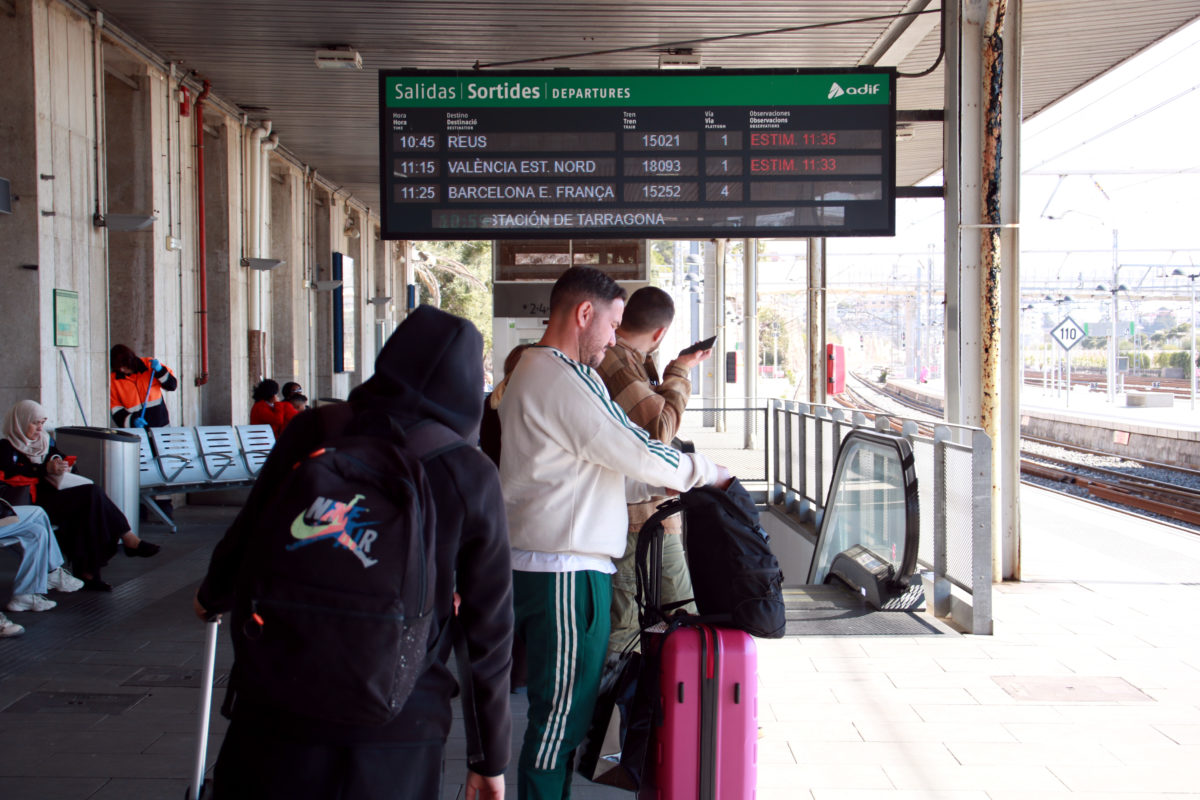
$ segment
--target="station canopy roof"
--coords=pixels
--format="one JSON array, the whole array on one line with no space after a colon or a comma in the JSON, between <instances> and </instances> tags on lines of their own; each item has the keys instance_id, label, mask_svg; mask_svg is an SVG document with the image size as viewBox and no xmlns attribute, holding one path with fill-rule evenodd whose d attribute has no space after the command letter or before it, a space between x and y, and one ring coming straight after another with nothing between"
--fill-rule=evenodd
<instances>
[{"instance_id":1,"label":"station canopy roof","mask_svg":"<svg viewBox=\"0 0 1200 800\"><path fill-rule=\"evenodd\" d=\"M690 50L705 68L753 69L894 66L903 74L924 74L939 61L941 32L939 0L740 0L734 4L705 0L637 0L633 2L587 2L572 0L90 0L113 26L150 52L211 83L213 94L254 120L270 119L284 150L375 211L379 206L378 69L556 69L641 70L658 68L660 56ZM1027 119L1200 16L1200 0L1024 0L1022 114ZM897 183L915 185L942 167L942 123L913 121L897 143ZM925 74L898 81L898 110L942 110L944 64ZM362 71L318 69L313 61L317 49L347 47L361 55ZM105 68L121 71L122 60L110 49Z\"/></svg>"}]
</instances>

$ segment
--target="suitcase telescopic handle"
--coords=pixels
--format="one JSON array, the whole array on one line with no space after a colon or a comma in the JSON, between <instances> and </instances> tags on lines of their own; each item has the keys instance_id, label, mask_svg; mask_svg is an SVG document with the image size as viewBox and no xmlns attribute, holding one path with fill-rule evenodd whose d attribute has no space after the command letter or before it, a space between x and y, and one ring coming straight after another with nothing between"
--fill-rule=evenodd
<instances>
[{"instance_id":1,"label":"suitcase telescopic handle","mask_svg":"<svg viewBox=\"0 0 1200 800\"><path fill-rule=\"evenodd\" d=\"M643 628L660 620L668 617L660 603L663 539L663 520L682 509L682 504L677 497L660 505L655 513L644 522L639 532L635 554L635 572L637 584L637 597L644 610Z\"/></svg>"},{"instance_id":2,"label":"suitcase telescopic handle","mask_svg":"<svg viewBox=\"0 0 1200 800\"><path fill-rule=\"evenodd\" d=\"M218 616L207 621L200 703L198 710L196 742L196 761L187 800L199 800L203 796L209 726L212 701L216 650L221 620Z\"/></svg>"}]
</instances>

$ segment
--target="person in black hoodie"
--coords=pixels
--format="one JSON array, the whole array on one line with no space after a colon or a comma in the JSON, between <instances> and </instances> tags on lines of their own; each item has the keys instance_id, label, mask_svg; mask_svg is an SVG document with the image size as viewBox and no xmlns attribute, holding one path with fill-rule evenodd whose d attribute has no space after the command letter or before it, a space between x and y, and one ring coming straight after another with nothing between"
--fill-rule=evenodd
<instances>
[{"instance_id":1,"label":"person in black hoodie","mask_svg":"<svg viewBox=\"0 0 1200 800\"><path fill-rule=\"evenodd\" d=\"M223 711L231 720L214 772L214 798L287 798L304 797L420 799L440 797L443 754L452 719L451 700L458 686L447 665L453 637L445 636L434 664L421 677L398 717L381 727L348 727L305 716L303 707L285 715L257 703L254 698L238 691L235 662ZM470 691L475 707L464 709L464 716L477 721L478 740L472 743L465 798L503 798L503 775L511 755L509 684L513 622L510 549L497 469L476 447L455 447L424 461L435 502L437 529L437 628L430 633L430 644L455 612L465 633L470 665ZM432 417L474 444L482 408L482 337L470 322L424 305L411 314L388 341L376 361L376 374L349 395L357 420L385 415L401 425ZM322 430L320 411L305 411L284 429L242 511L215 549L207 575L195 596L195 612L202 618L232 609L242 563L263 507L292 466L335 433Z\"/></svg>"}]
</instances>

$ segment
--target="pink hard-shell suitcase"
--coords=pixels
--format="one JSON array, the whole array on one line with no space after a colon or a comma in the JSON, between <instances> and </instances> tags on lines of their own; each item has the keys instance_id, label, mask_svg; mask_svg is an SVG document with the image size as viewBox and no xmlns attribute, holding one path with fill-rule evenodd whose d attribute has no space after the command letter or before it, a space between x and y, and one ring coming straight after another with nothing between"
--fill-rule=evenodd
<instances>
[{"instance_id":1,"label":"pink hard-shell suitcase","mask_svg":"<svg viewBox=\"0 0 1200 800\"><path fill-rule=\"evenodd\" d=\"M660 641L660 683L662 706L662 724L655 727L649 757L654 767L646 769L650 776L639 793L640 800L751 800L755 797L757 745L757 652L752 636L742 631L702 625L679 627Z\"/></svg>"}]
</instances>

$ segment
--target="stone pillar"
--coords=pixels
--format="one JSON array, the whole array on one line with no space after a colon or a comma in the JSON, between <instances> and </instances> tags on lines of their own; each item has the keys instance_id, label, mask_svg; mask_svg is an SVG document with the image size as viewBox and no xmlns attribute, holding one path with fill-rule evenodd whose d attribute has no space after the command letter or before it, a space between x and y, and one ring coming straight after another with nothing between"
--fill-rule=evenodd
<instances>
[{"instance_id":1,"label":"stone pillar","mask_svg":"<svg viewBox=\"0 0 1200 800\"><path fill-rule=\"evenodd\" d=\"M39 228L41 223L40 196L43 181L39 178L36 127L37 112L35 92L33 30L30 3L18 0L16 14L0 23L0 73L6 77L0 83L0 108L4 111L0 126L6 143L0 149L0 175L11 183L12 215L0 214L0 273L6 276L4 289L0 294L0 338L4 343L4 369L0 371L0 413L6 413L17 400L28 398L41 399L43 383L41 362L42 336L52 325L43 323L40 284Z\"/></svg>"}]
</instances>

